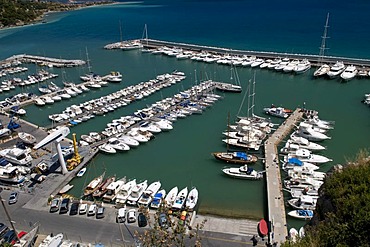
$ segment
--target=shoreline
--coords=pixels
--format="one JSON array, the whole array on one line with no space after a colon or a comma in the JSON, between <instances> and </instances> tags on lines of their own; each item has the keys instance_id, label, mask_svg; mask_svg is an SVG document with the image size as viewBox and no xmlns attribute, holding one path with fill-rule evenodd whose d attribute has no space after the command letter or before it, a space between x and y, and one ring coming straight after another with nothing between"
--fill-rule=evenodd
<instances>
[{"instance_id":1,"label":"shoreline","mask_svg":"<svg viewBox=\"0 0 370 247\"><path fill-rule=\"evenodd\" d=\"M70 12L87 8L97 7L101 6L112 5L124 4L128 4L137 3L135 2L123 2L125 3L119 2L103 2L100 4L94 4L83 6L77 6L76 8L68 10L60 10L56 11L54 10L50 10L43 12L43 14L36 18L36 19L24 24L20 25L13 25L4 27L0 27L0 32L19 28L31 26L35 25L46 24L49 22L45 21L45 17L49 14L60 13L66 13ZM73 4L70 5L73 6Z\"/></svg>"}]
</instances>

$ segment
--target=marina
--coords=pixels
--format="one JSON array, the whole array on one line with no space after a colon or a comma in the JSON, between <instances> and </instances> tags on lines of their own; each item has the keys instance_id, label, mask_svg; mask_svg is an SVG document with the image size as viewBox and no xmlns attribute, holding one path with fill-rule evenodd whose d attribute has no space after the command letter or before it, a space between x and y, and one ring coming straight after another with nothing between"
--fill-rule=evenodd
<instances>
[{"instance_id":1,"label":"marina","mask_svg":"<svg viewBox=\"0 0 370 247\"><path fill-rule=\"evenodd\" d=\"M139 142L138 147L130 146L129 150L118 141L118 134L128 134L133 129L142 127L137 122L120 133L105 136L106 128L112 130L118 118L132 116L140 111L145 112L155 104L165 104L165 100L208 79L218 82L229 82L230 69L238 70L241 81L242 93L248 89L244 85L256 72L258 93L255 108L255 114L265 114L264 108L273 104L278 108L284 106L290 109L302 108L317 109L323 117L337 121L335 130L329 130L331 138L320 143L333 161L316 165L303 162L305 168L292 168L297 162L293 156L285 162L278 150L285 148L284 154L292 154L295 149L307 148L314 140L307 141L286 145L284 140L278 144L275 150L279 163L288 169L278 181L282 188L286 176L293 173L309 173L308 167L325 172L335 163L340 163L368 144L362 137L367 128L368 107L364 107L360 100L367 104L369 62L364 47L360 45L350 49L345 46L335 46L335 42L358 43L348 40L350 35L337 39L338 32L345 31L345 26L333 22L334 32L330 34L330 54L338 54L325 58L330 65L334 65L337 59L344 62L345 66L356 65L358 74L352 78L353 73L346 73L347 77L338 76L331 80L329 76L313 77L314 71L319 65L319 56L299 54L316 52L318 43L314 38L307 39L308 33L301 40L274 27L282 32L281 37L270 29L268 37L254 32L256 28L261 29L262 23L250 26L248 32L241 31L239 22L229 22L230 17L223 19L221 25L218 15L217 20L210 18L213 24L202 30L204 37L199 37L199 30L186 29L175 21L170 29L156 30L157 21L149 20L154 39L141 39L136 48L111 51L101 49L104 45L117 40L117 28L113 21L100 30L101 38L96 40L99 24L93 32L85 31L78 42L66 32L61 35L54 33L56 23L31 27L32 32L21 32L6 36L4 43L7 48L4 55L26 53L55 57L78 57L78 53L83 54L87 43L94 66L94 71L103 74L109 71L121 71L123 75L122 83L112 83L107 87L89 91L42 107L35 105L33 100L23 105L27 113L14 118L14 122L22 126L2 138L3 149L11 147L19 140L18 132L30 133L39 141L55 126L69 124L71 131L77 133L79 152L84 158L81 164L65 175L61 175L59 170L46 176L45 180L30 187L20 188L21 194L39 190L51 195L58 193L68 184L74 185L67 193L79 199L85 186L106 169L107 178L117 174L116 180L125 176L129 180L154 182L159 180L166 191L176 186L180 189L196 186L200 193L200 199L196 208L197 219L209 215L218 215L227 219L210 217L205 227L206 231L223 231L240 236L247 236L246 243L255 232L260 219L265 218L268 226L261 227L263 234L272 223L274 232L270 232L270 238L276 240L289 234L289 228L302 226L304 222L287 214L291 210L285 209L285 226L278 229L279 222L268 213L269 203L281 203L280 199L266 195L265 180L248 181L230 178L222 173L223 161L217 160L210 154L222 150L228 154L240 151L250 155L249 150L237 148L227 152L226 143L219 141L226 131L226 115L230 110L232 117L245 116L244 112L237 112L243 95L217 91L211 92L222 96L217 103L199 113L187 116L172 122L173 129L152 136L149 142ZM82 114L57 123L46 117L62 113L73 105L77 106L124 89L173 70L184 71L187 77L184 81L175 84L127 105L88 119L89 114ZM176 58L168 48L168 54L156 56L152 51L165 47L173 49L180 46L183 51L192 51L196 57L204 53L225 57L227 53L237 57L257 57L253 62L235 59L232 65L219 63L210 56L208 62L189 58ZM273 61L277 58L289 57L289 61L308 59L313 68L298 70L298 65L290 72L268 69L272 62L266 63L268 59ZM30 71L36 71L42 62L46 71L62 75L62 70L55 64L50 65L41 59L37 64L23 65ZM258 160L247 165L267 175L266 165L268 156L257 152ZM42 96L34 84L28 87L19 87L1 93L2 100L22 91L33 92ZM81 66L69 67L63 64L68 77L77 82L80 76L86 73ZM44 198L31 199L26 208L49 210ZM133 24L125 26L125 37L141 29L144 20L134 19ZM321 21L311 19L309 28L317 39L321 35ZM156 11L163 8L142 8L137 6L127 11L130 18L141 12ZM83 25L74 28L84 30L84 22L71 13L70 18L64 18L63 22L73 26L80 20ZM40 46L28 48L22 44L18 47L9 44L24 38ZM116 210L107 203L105 221L114 222ZM32 154L41 157L46 153L55 153L55 147L45 147ZM115 154L99 151L102 144L114 145ZM284 120L271 115L263 116L272 120L276 129ZM104 138L100 141L87 141L93 131ZM52 32L43 41L36 37L44 29ZM51 80L61 88L65 80L60 76ZM296 188L289 190L289 195L297 197L303 190ZM71 133L67 138L62 146L71 146L73 140ZM88 168L82 177L74 177L82 167ZM5 116L2 120L3 128L11 121ZM229 134L235 139L239 132L232 130ZM33 128L27 129L24 120L32 124ZM253 219L251 223L243 224L244 218ZM300 30L307 27L297 20ZM243 218L234 223L229 217ZM257 52L260 48L276 52ZM153 114L153 120L159 116L165 117L165 111L162 115ZM270 180L277 177L273 171L269 176ZM267 44L272 37L277 37L272 44ZM297 134L293 129L299 129L296 122L291 131ZM308 193L315 195L316 191L313 187ZM202 18L195 18L200 24L204 24ZM7 80L12 74L8 74L1 79ZM165 15L172 15L172 11L166 10ZM65 39L63 46L55 45ZM319 32L315 32L314 26L320 27ZM240 187L246 188L243 193L239 191ZM220 84L225 90L230 87ZM275 136L275 131L266 137ZM334 29L340 25L343 30ZM290 39L278 40L286 36ZM219 229L221 225L228 229ZM88 17L81 11L81 16ZM305 50L310 45L314 48ZM109 12L109 8L101 10ZM194 16L199 17L195 10ZM260 147L265 148L266 142ZM170 42L161 40L175 40Z\"/></svg>"}]
</instances>

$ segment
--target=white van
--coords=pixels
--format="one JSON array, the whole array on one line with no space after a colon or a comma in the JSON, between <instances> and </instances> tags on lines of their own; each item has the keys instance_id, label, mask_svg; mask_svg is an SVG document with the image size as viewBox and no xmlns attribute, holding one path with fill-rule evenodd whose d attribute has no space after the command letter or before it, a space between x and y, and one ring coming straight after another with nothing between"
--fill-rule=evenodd
<instances>
[{"instance_id":1,"label":"white van","mask_svg":"<svg viewBox=\"0 0 370 247\"><path fill-rule=\"evenodd\" d=\"M88 213L87 215L90 216L94 216L96 212L97 206L94 204L92 204L89 206Z\"/></svg>"}]
</instances>

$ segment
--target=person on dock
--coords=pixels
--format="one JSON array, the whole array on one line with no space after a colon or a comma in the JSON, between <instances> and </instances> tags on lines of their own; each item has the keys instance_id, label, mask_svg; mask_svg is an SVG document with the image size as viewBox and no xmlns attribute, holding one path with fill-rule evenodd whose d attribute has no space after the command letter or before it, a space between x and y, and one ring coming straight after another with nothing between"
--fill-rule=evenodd
<instances>
[{"instance_id":1,"label":"person on dock","mask_svg":"<svg viewBox=\"0 0 370 247\"><path fill-rule=\"evenodd\" d=\"M257 246L258 241L256 237L256 235L254 235L250 240L252 241L253 245L253 246Z\"/></svg>"}]
</instances>

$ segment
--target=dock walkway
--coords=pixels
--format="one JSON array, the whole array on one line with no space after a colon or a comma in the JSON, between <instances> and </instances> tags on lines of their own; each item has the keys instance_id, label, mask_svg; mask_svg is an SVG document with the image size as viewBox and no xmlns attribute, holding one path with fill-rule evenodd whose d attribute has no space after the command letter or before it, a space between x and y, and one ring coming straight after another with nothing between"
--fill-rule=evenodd
<instances>
[{"instance_id":1,"label":"dock walkway","mask_svg":"<svg viewBox=\"0 0 370 247\"><path fill-rule=\"evenodd\" d=\"M266 141L264 145L265 151L265 160L266 176L267 190L268 212L268 217L270 225L269 239L270 243L276 242L281 243L285 241L288 235L284 199L282 189L281 177L278 156L277 146L292 130L298 121L302 119L303 115L303 109L297 108Z\"/></svg>"}]
</instances>

